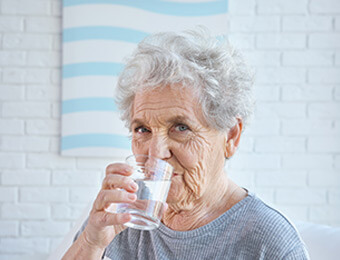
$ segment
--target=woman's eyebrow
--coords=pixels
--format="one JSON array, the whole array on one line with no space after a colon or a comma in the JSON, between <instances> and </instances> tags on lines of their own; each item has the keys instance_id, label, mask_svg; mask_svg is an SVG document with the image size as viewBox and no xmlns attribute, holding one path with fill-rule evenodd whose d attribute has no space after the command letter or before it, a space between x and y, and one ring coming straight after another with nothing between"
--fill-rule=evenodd
<instances>
[{"instance_id":1,"label":"woman's eyebrow","mask_svg":"<svg viewBox=\"0 0 340 260\"><path fill-rule=\"evenodd\" d=\"M129 126L130 130L134 125L139 125L139 126L144 124L142 120L138 119L134 119L130 124Z\"/></svg>"},{"instance_id":2,"label":"woman's eyebrow","mask_svg":"<svg viewBox=\"0 0 340 260\"><path fill-rule=\"evenodd\" d=\"M167 120L167 123L189 123L193 124L194 122L189 118L185 116L176 116L174 117L173 117Z\"/></svg>"}]
</instances>

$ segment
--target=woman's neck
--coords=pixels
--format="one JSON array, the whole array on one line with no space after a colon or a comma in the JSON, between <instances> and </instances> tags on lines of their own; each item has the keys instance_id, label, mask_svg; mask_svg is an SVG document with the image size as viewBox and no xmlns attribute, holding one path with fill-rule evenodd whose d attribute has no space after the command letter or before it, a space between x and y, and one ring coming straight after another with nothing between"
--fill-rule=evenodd
<instances>
[{"instance_id":1,"label":"woman's neck","mask_svg":"<svg viewBox=\"0 0 340 260\"><path fill-rule=\"evenodd\" d=\"M207 224L220 216L234 205L247 196L247 192L234 183L225 176L223 179L215 183L210 190L209 190L199 199L191 204L193 205L190 209L178 211L172 208L170 204L162 221L165 225L171 229L179 231L186 231L195 229L203 226Z\"/></svg>"}]
</instances>

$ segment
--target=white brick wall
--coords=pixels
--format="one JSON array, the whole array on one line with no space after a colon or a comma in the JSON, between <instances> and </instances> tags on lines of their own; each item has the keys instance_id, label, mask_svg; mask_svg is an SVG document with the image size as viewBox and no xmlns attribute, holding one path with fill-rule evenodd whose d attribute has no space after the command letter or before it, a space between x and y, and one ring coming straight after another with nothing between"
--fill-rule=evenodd
<instances>
[{"instance_id":1,"label":"white brick wall","mask_svg":"<svg viewBox=\"0 0 340 260\"><path fill-rule=\"evenodd\" d=\"M256 74L255 91L257 106L255 117L249 129L244 132L238 154L230 160L227 170L232 178L241 185L256 193L268 203L281 210L291 218L338 226L340 225L340 15L340 2L336 0L229 0L229 38L234 45L243 51L246 58L254 68ZM123 158L64 158L59 156L60 115L61 9L61 0L0 0L0 201L0 258L9 260L28 259L46 259L47 254L55 248L89 201L93 200L99 188L106 164Z\"/></svg>"}]
</instances>

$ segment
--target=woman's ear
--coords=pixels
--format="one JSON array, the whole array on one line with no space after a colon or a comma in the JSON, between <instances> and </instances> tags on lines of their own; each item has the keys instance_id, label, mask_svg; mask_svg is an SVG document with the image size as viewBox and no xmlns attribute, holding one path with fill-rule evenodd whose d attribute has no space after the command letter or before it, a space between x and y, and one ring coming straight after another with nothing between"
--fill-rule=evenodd
<instances>
[{"instance_id":1,"label":"woman's ear","mask_svg":"<svg viewBox=\"0 0 340 260\"><path fill-rule=\"evenodd\" d=\"M229 130L229 131L226 137L226 142L225 157L228 158L232 157L235 153L239 144L243 126L242 120L239 118L237 118L237 124Z\"/></svg>"}]
</instances>

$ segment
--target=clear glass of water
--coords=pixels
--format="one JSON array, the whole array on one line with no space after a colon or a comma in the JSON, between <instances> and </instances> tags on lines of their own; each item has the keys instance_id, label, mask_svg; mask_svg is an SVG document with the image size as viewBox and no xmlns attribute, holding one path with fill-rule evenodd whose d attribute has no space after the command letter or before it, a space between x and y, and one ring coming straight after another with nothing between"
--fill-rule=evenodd
<instances>
[{"instance_id":1,"label":"clear glass of water","mask_svg":"<svg viewBox=\"0 0 340 260\"><path fill-rule=\"evenodd\" d=\"M173 171L173 167L166 161L146 155L132 155L126 158L126 163L133 167L133 173L130 177L137 183L139 187L136 193L138 199L133 203L121 203L117 205L117 213L129 212L132 216L132 220L124 224L125 226L142 230L151 230L158 227L164 211L164 207L171 183L171 179Z\"/></svg>"}]
</instances>

